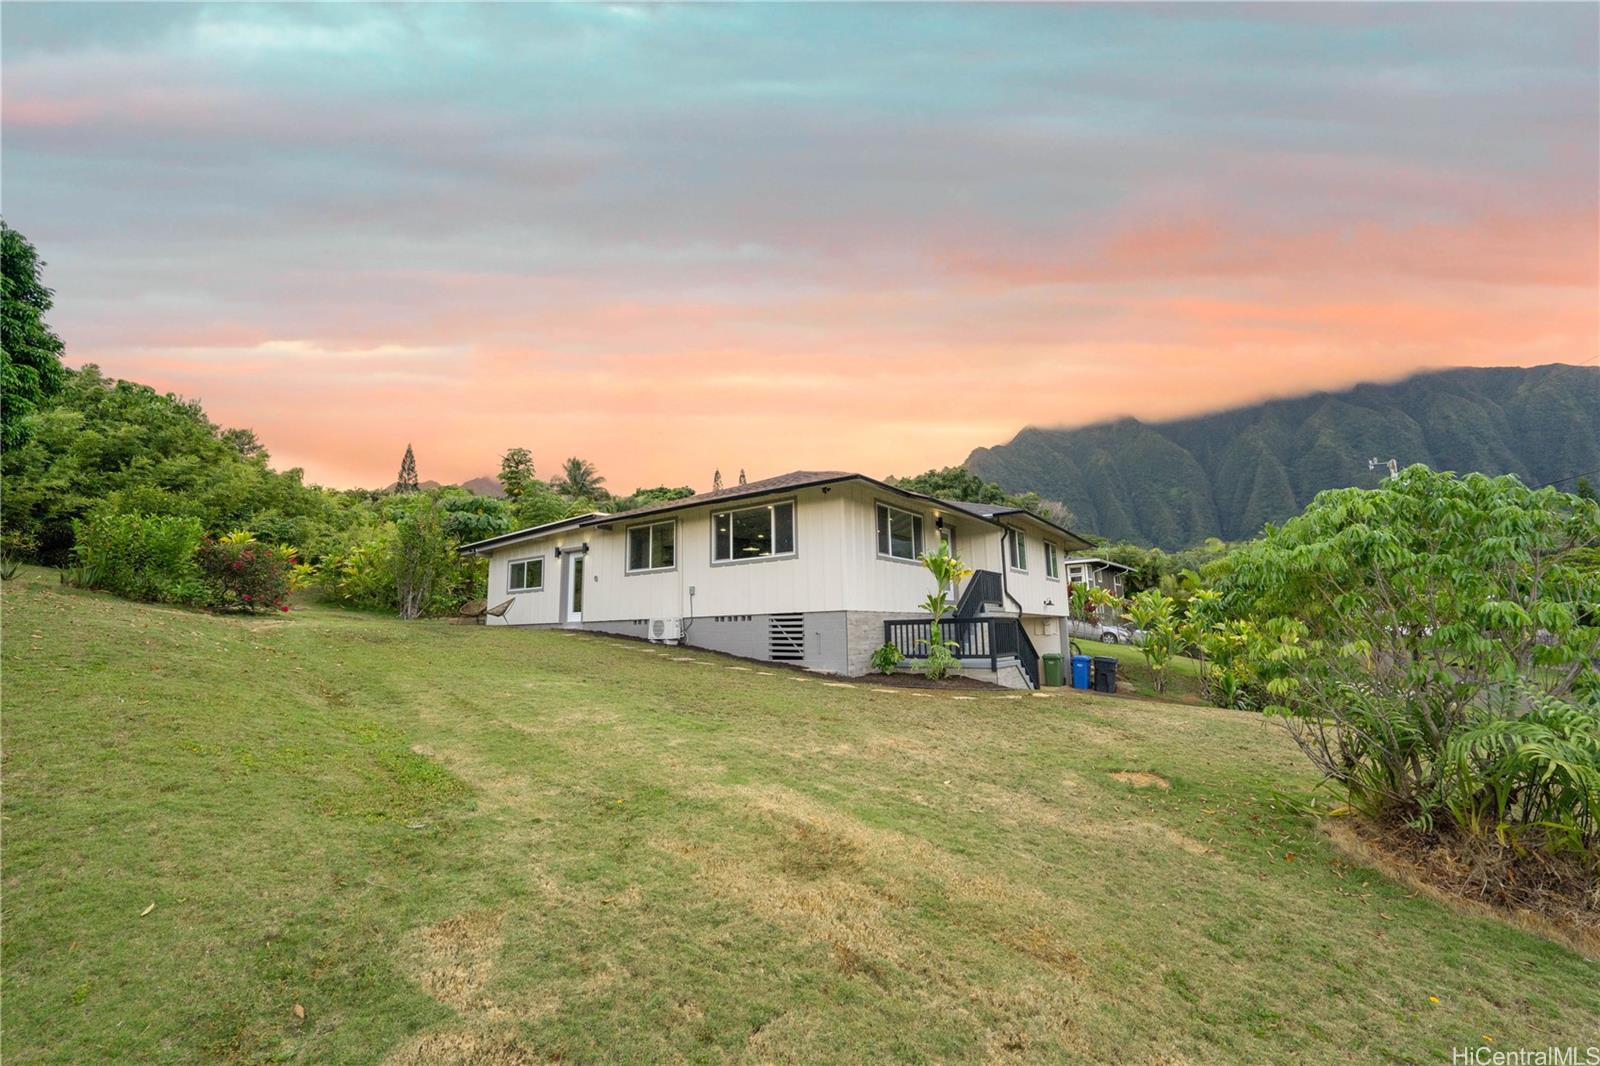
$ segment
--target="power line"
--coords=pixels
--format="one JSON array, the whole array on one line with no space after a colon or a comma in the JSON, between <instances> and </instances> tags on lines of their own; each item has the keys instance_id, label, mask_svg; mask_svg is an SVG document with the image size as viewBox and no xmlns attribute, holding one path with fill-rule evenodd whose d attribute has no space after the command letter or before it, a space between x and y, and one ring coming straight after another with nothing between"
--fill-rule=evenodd
<instances>
[{"instance_id":1,"label":"power line","mask_svg":"<svg viewBox=\"0 0 1600 1066\"><path fill-rule=\"evenodd\" d=\"M1537 487L1550 487L1594 474L1600 474L1600 468L1582 472L1548 482Z\"/></svg>"}]
</instances>

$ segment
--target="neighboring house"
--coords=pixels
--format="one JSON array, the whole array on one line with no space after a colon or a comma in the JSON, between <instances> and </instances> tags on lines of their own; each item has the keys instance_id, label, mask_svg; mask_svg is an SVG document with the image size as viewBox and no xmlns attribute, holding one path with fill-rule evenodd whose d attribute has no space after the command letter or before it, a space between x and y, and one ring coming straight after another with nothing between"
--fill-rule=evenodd
<instances>
[{"instance_id":1,"label":"neighboring house","mask_svg":"<svg viewBox=\"0 0 1600 1066\"><path fill-rule=\"evenodd\" d=\"M1096 557L1073 557L1065 560L1064 565L1069 582L1074 586L1083 585L1104 588L1119 598L1125 598L1125 576L1132 568L1122 564ZM1113 607L1102 607L1094 613L1092 619L1074 618L1069 621L1067 628L1071 636L1113 642L1123 642L1135 639L1134 634L1125 627L1121 611Z\"/></svg>"},{"instance_id":2,"label":"neighboring house","mask_svg":"<svg viewBox=\"0 0 1600 1066\"><path fill-rule=\"evenodd\" d=\"M924 655L927 617L918 607L934 587L918 556L944 538L975 573L956 590L957 617L947 625L946 638L958 641L966 673L1005 684L1037 686L1039 653L1065 651L1063 621L1068 613L1064 560L1091 545L1075 534L1022 509L940 500L850 472L798 472L615 514L589 514L464 545L460 551L488 557L488 601L514 601L496 624L578 628L650 639L681 639L682 644L847 675L866 674L874 651L891 639L909 659Z\"/></svg>"},{"instance_id":3,"label":"neighboring house","mask_svg":"<svg viewBox=\"0 0 1600 1066\"><path fill-rule=\"evenodd\" d=\"M1125 576L1132 568L1122 564L1096 557L1072 557L1064 561L1068 580L1075 585L1084 584L1105 588L1121 599L1125 597Z\"/></svg>"}]
</instances>

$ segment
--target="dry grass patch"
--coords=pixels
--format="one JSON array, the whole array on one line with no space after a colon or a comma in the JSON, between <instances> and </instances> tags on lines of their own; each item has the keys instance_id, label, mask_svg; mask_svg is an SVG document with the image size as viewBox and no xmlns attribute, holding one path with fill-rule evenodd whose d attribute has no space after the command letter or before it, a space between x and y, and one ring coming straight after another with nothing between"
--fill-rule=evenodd
<instances>
[{"instance_id":1,"label":"dry grass patch","mask_svg":"<svg viewBox=\"0 0 1600 1066\"><path fill-rule=\"evenodd\" d=\"M467 1028L427 1031L404 1043L384 1058L383 1066L537 1066L553 1061L527 1048L511 1033L501 1028Z\"/></svg>"},{"instance_id":2,"label":"dry grass patch","mask_svg":"<svg viewBox=\"0 0 1600 1066\"><path fill-rule=\"evenodd\" d=\"M504 910L469 912L449 918L421 931L407 960L412 971L428 994L460 1012L492 1010L494 1005L484 994L503 942L502 927Z\"/></svg>"},{"instance_id":3,"label":"dry grass patch","mask_svg":"<svg viewBox=\"0 0 1600 1066\"><path fill-rule=\"evenodd\" d=\"M1152 772L1144 771L1122 771L1111 773L1109 776L1118 781L1136 788L1148 788L1152 787L1162 790L1170 789L1170 783L1164 778Z\"/></svg>"}]
</instances>

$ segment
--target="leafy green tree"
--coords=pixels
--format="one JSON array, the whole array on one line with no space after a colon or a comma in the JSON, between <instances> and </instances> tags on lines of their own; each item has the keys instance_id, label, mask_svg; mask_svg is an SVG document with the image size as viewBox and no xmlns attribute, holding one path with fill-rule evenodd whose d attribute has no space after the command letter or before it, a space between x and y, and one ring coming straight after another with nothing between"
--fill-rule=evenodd
<instances>
[{"instance_id":1,"label":"leafy green tree","mask_svg":"<svg viewBox=\"0 0 1600 1066\"><path fill-rule=\"evenodd\" d=\"M1063 526L1070 526L1074 519L1069 509L1058 501L1043 498L1037 493L1008 494L998 485L984 480L964 467L948 467L928 470L916 476L890 480L898 487L943 499L977 503L1018 507Z\"/></svg>"},{"instance_id":2,"label":"leafy green tree","mask_svg":"<svg viewBox=\"0 0 1600 1066\"><path fill-rule=\"evenodd\" d=\"M511 515L513 528L524 529L549 523L567 517L573 503L546 485L537 481L530 484L513 506Z\"/></svg>"},{"instance_id":3,"label":"leafy green tree","mask_svg":"<svg viewBox=\"0 0 1600 1066\"><path fill-rule=\"evenodd\" d=\"M929 470L919 475L894 480L897 487L943 499L998 505L1008 505L1012 501L999 485L985 481L965 467L955 466Z\"/></svg>"},{"instance_id":4,"label":"leafy green tree","mask_svg":"<svg viewBox=\"0 0 1600 1066\"><path fill-rule=\"evenodd\" d=\"M300 470L272 471L262 450L248 456L206 417L199 405L136 383L107 379L93 366L65 373L62 388L42 409L29 417L29 438L0 455L6 490L0 497L0 518L8 533L28 539L38 560L57 565L68 561L74 541L73 524L98 508L123 513L195 517L212 534L243 528L265 532L264 523L272 523L272 539L312 550L321 537L350 524L362 502L358 494L338 493L304 485Z\"/></svg>"},{"instance_id":5,"label":"leafy green tree","mask_svg":"<svg viewBox=\"0 0 1600 1066\"><path fill-rule=\"evenodd\" d=\"M506 498L514 504L526 494L535 481L535 469L531 453L527 448L516 447L508 450L503 456L500 469L499 480Z\"/></svg>"},{"instance_id":6,"label":"leafy green tree","mask_svg":"<svg viewBox=\"0 0 1600 1066\"><path fill-rule=\"evenodd\" d=\"M0 446L11 448L24 440L30 427L27 418L60 389L65 373L61 360L63 343L46 324L43 316L52 308L53 294L39 279L42 266L34 246L17 231L0 221Z\"/></svg>"},{"instance_id":7,"label":"leafy green tree","mask_svg":"<svg viewBox=\"0 0 1600 1066\"><path fill-rule=\"evenodd\" d=\"M562 474L551 484L556 492L573 500L602 500L608 495L603 487L606 478L599 475L593 462L572 456L565 461Z\"/></svg>"},{"instance_id":8,"label":"leafy green tree","mask_svg":"<svg viewBox=\"0 0 1600 1066\"><path fill-rule=\"evenodd\" d=\"M1532 490L1513 477L1455 476L1412 465L1374 490L1342 489L1321 492L1305 512L1236 554L1232 572L1220 586L1222 616L1252 622L1264 636L1253 661L1274 714L1283 716L1304 753L1361 811L1422 826L1449 825L1519 847L1573 844L1600 861L1600 623L1600 571L1581 562L1600 541L1600 504L1548 488Z\"/></svg>"},{"instance_id":9,"label":"leafy green tree","mask_svg":"<svg viewBox=\"0 0 1600 1066\"><path fill-rule=\"evenodd\" d=\"M664 485L651 488L639 488L627 497L617 498L613 497L608 503L608 509L620 512L689 497L695 494L694 490L688 486L669 487Z\"/></svg>"},{"instance_id":10,"label":"leafy green tree","mask_svg":"<svg viewBox=\"0 0 1600 1066\"><path fill-rule=\"evenodd\" d=\"M441 492L439 500L445 534L460 544L490 538L506 532L511 528L511 507L506 500L494 497L476 495L459 490Z\"/></svg>"},{"instance_id":11,"label":"leafy green tree","mask_svg":"<svg viewBox=\"0 0 1600 1066\"><path fill-rule=\"evenodd\" d=\"M402 619L415 619L428 612L436 588L451 568L454 558L453 544L445 529L442 509L429 494L417 494L412 504L400 510L395 519L394 568L398 609Z\"/></svg>"},{"instance_id":12,"label":"leafy green tree","mask_svg":"<svg viewBox=\"0 0 1600 1066\"><path fill-rule=\"evenodd\" d=\"M1579 477L1576 482L1575 490L1575 494L1580 498L1591 501L1600 500L1600 497L1592 486L1587 477Z\"/></svg>"}]
</instances>

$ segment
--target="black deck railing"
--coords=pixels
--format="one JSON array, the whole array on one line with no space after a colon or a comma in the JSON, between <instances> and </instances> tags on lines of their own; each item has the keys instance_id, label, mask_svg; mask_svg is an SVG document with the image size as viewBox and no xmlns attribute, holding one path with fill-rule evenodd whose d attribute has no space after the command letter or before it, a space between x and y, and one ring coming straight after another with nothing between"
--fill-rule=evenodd
<instances>
[{"instance_id":1,"label":"black deck railing","mask_svg":"<svg viewBox=\"0 0 1600 1066\"><path fill-rule=\"evenodd\" d=\"M1003 589L1001 575L996 571L978 570L973 572L966 582L958 602L955 614L957 618L971 618L981 614L984 606L990 604L998 606L1003 603Z\"/></svg>"},{"instance_id":2,"label":"black deck railing","mask_svg":"<svg viewBox=\"0 0 1600 1066\"><path fill-rule=\"evenodd\" d=\"M945 618L941 626L941 636L955 656L962 659L989 659L990 669L996 669L1001 659L1016 658L1034 688L1039 688L1039 659L1018 618ZM894 645L906 659L925 659L931 636L931 619L892 619L884 621L885 641Z\"/></svg>"}]
</instances>

